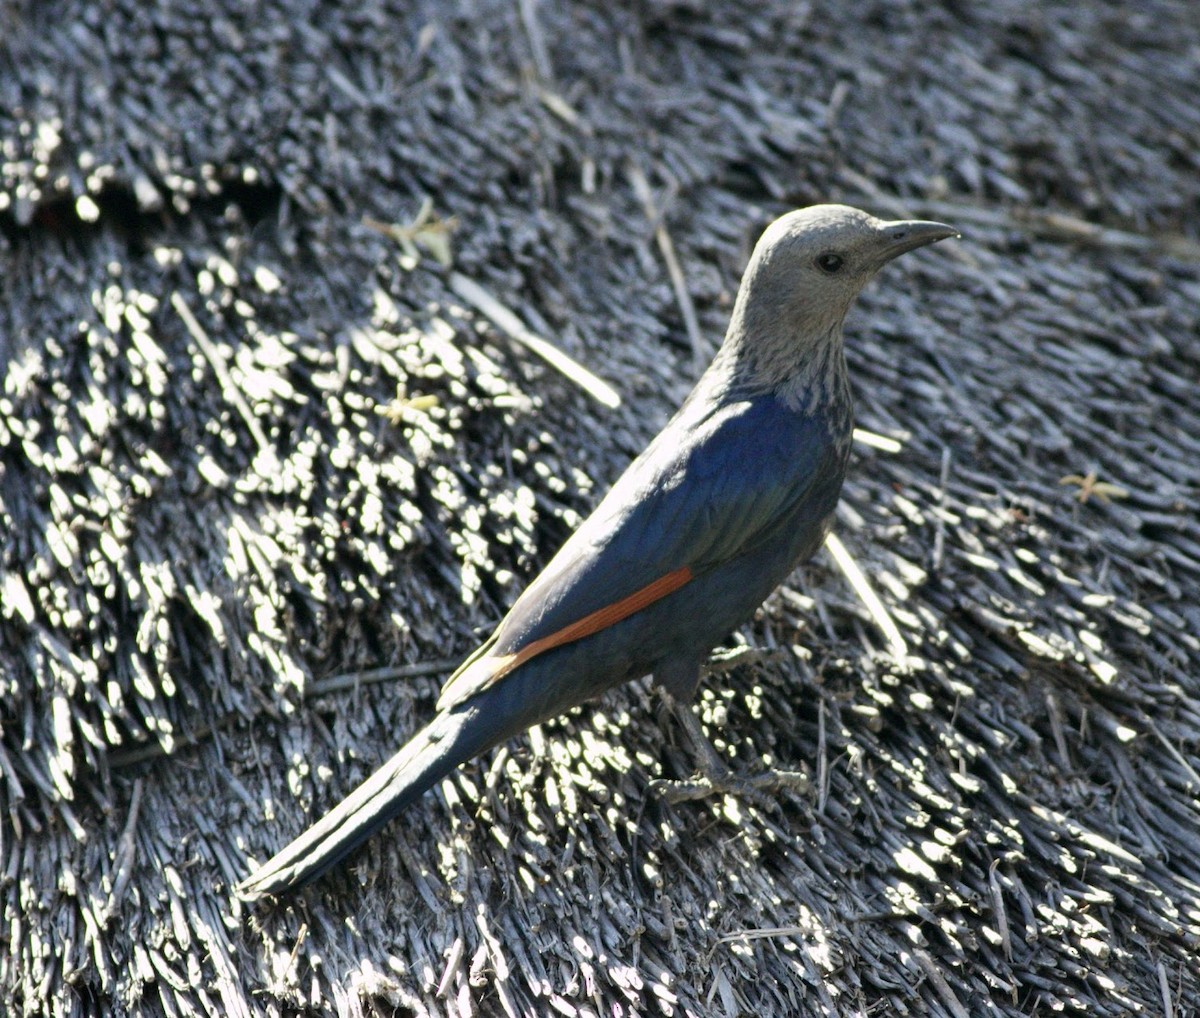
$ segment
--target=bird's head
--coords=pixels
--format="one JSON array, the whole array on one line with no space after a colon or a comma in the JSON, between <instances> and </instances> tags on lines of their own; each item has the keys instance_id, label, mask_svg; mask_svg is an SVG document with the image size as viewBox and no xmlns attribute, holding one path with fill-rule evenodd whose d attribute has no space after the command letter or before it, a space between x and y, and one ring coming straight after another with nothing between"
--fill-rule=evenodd
<instances>
[{"instance_id":1,"label":"bird's head","mask_svg":"<svg viewBox=\"0 0 1200 1018\"><path fill-rule=\"evenodd\" d=\"M773 222L758 241L744 275L731 321L728 340L765 383L786 381L804 369L806 360L839 342L843 319L859 292L881 267L902 253L957 235L957 230L944 224L918 220L884 221L850 206L831 204L813 206L789 212Z\"/></svg>"}]
</instances>

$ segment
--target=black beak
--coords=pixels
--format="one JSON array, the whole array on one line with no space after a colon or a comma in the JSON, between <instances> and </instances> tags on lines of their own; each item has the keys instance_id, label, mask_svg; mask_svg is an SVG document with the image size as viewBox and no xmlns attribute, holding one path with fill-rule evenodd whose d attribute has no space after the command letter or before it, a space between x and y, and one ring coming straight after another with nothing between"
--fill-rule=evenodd
<instances>
[{"instance_id":1,"label":"black beak","mask_svg":"<svg viewBox=\"0 0 1200 1018\"><path fill-rule=\"evenodd\" d=\"M959 232L954 228L945 224L929 221L912 220L885 222L879 228L881 262L886 262L906 252L952 237L959 237Z\"/></svg>"}]
</instances>

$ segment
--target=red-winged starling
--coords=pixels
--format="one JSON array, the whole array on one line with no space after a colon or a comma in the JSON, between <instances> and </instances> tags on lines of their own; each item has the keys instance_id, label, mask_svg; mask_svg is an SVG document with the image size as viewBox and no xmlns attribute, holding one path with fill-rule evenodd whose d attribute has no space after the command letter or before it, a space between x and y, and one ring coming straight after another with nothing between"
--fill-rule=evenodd
<instances>
[{"instance_id":1,"label":"red-winged starling","mask_svg":"<svg viewBox=\"0 0 1200 1018\"><path fill-rule=\"evenodd\" d=\"M676 699L693 696L705 658L718 642L749 618L778 584L820 547L826 537L845 476L852 428L852 408L842 344L843 318L861 289L891 258L957 234L950 226L926 221L882 221L846 205L819 205L787 213L770 225L759 240L744 274L724 343L681 408L509 610L491 637L454 672L441 693L435 717L358 789L238 886L240 896L251 899L301 886L329 869L460 764L524 730L629 680L649 674Z\"/></svg>"}]
</instances>

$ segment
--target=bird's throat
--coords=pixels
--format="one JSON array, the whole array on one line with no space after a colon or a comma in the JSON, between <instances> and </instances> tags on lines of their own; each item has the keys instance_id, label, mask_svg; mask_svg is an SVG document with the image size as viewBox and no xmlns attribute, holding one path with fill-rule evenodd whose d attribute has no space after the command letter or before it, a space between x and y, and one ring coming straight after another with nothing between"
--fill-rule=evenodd
<instances>
[{"instance_id":1,"label":"bird's throat","mask_svg":"<svg viewBox=\"0 0 1200 1018\"><path fill-rule=\"evenodd\" d=\"M778 322L766 339L761 334L750 337L742 322L734 320L721 349L709 370L717 384L730 390L748 394L771 392L795 409L816 411L849 400L848 381L843 348L841 322L819 334L801 334Z\"/></svg>"}]
</instances>

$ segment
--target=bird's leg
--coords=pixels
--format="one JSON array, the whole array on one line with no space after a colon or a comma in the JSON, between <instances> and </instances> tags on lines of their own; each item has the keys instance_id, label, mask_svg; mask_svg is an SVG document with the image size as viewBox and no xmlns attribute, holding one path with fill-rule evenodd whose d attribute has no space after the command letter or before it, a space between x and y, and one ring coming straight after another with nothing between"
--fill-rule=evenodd
<instances>
[{"instance_id":1,"label":"bird's leg","mask_svg":"<svg viewBox=\"0 0 1200 1018\"><path fill-rule=\"evenodd\" d=\"M808 776L801 772L774 769L752 776L737 775L732 771L704 733L700 721L689 704L678 699L675 694L679 681L664 682L662 676L655 675L661 687L665 705L675 716L681 729L686 733L700 764L700 772L695 778L685 781L658 779L650 783L650 790L666 801L674 803L700 799L715 795L729 795L750 800L761 807L770 808L775 804L769 797L785 787L805 793L809 786Z\"/></svg>"}]
</instances>

